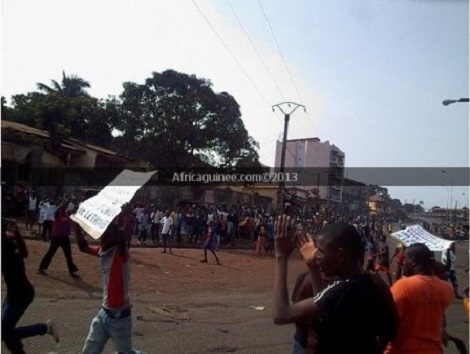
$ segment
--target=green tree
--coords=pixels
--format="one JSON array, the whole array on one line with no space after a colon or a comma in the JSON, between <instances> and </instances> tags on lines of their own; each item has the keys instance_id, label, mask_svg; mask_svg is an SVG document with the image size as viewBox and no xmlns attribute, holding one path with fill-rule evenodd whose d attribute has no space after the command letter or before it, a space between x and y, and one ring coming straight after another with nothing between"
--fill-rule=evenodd
<instances>
[{"instance_id":1,"label":"green tree","mask_svg":"<svg viewBox=\"0 0 470 354\"><path fill-rule=\"evenodd\" d=\"M1 96L1 114L2 120L12 120L14 119L13 114L14 116L14 110L10 107L7 106L7 101L5 97L3 96Z\"/></svg>"},{"instance_id":2,"label":"green tree","mask_svg":"<svg viewBox=\"0 0 470 354\"><path fill-rule=\"evenodd\" d=\"M122 134L116 140L116 145L127 154L140 157L159 167L187 167L205 164L227 167L249 162L256 163L258 156L256 149L257 145L249 135L243 123L239 106L235 99L228 92L214 93L210 80L208 80L170 70L160 73L155 72L142 84L127 82L123 84L124 90L120 97L120 121L116 127Z\"/></svg>"},{"instance_id":3,"label":"green tree","mask_svg":"<svg viewBox=\"0 0 470 354\"><path fill-rule=\"evenodd\" d=\"M109 111L107 102L89 96L85 89L90 87L90 83L75 75L67 75L63 72L62 80L60 84L53 79L50 86L41 83L37 84L39 92L32 92L25 94L13 95L12 100L12 108L6 107L2 102L2 114L5 110L6 116L2 115L3 119L11 120L48 131L52 137L48 143L52 151L58 151L63 139L75 138L85 142L93 143L105 147L110 147L112 142L111 132L116 121L115 117L110 116L115 112Z\"/></svg>"},{"instance_id":4,"label":"green tree","mask_svg":"<svg viewBox=\"0 0 470 354\"><path fill-rule=\"evenodd\" d=\"M65 75L65 71L63 71L61 84L54 80L51 80L52 85L50 86L46 85L42 83L37 83L37 88L41 91L47 94L59 94L60 96L73 98L87 95L86 89L91 87L89 82L73 74L69 76Z\"/></svg>"}]
</instances>

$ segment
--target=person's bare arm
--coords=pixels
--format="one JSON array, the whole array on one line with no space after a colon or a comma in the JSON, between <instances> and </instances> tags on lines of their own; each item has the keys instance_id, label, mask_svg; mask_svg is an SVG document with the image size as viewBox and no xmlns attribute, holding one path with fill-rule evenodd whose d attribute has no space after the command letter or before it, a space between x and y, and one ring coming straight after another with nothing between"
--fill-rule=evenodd
<instances>
[{"instance_id":1,"label":"person's bare arm","mask_svg":"<svg viewBox=\"0 0 470 354\"><path fill-rule=\"evenodd\" d=\"M313 293L316 294L323 290L323 284L320 272L316 263L316 259L317 249L315 242L312 235L308 234L302 234L301 232L297 232L295 236L295 241L304 261L308 268L311 276Z\"/></svg>"},{"instance_id":2,"label":"person's bare arm","mask_svg":"<svg viewBox=\"0 0 470 354\"><path fill-rule=\"evenodd\" d=\"M274 324L285 324L298 322L307 318L314 316L317 311L317 307L313 299L309 299L303 300L295 304L291 305L289 301L287 282L287 277L288 259L294 248L294 231L290 227L290 217L279 216L276 226L275 236L276 250L276 271L274 287L274 297L273 320Z\"/></svg>"},{"instance_id":3,"label":"person's bare arm","mask_svg":"<svg viewBox=\"0 0 470 354\"><path fill-rule=\"evenodd\" d=\"M77 243L81 252L97 256L96 255L96 253L95 249L89 246L88 243L85 238L83 230L81 228L78 223L74 222L72 222L72 233L74 233L76 238Z\"/></svg>"}]
</instances>

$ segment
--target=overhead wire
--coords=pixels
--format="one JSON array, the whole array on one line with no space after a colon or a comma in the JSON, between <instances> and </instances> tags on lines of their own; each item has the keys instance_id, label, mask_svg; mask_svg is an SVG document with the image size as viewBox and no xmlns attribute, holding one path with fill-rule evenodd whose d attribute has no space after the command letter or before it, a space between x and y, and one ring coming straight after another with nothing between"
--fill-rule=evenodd
<instances>
[{"instance_id":1,"label":"overhead wire","mask_svg":"<svg viewBox=\"0 0 470 354\"><path fill-rule=\"evenodd\" d=\"M302 105L304 105L300 94L291 72L288 66L276 36L271 25L269 18L268 18L266 13L260 0L258 0L258 3L260 7L264 17L267 23L271 33L273 37L280 55L284 64L285 67L289 75L295 89L300 100Z\"/></svg>"},{"instance_id":2,"label":"overhead wire","mask_svg":"<svg viewBox=\"0 0 470 354\"><path fill-rule=\"evenodd\" d=\"M226 49L232 57L233 59L247 78L257 91L260 96L267 104L267 105L271 105L258 87L244 68L238 60L235 55L227 44L226 44L208 18L200 8L197 4L195 0L191 0L194 5L202 17L203 17L210 27L221 43Z\"/></svg>"},{"instance_id":3,"label":"overhead wire","mask_svg":"<svg viewBox=\"0 0 470 354\"><path fill-rule=\"evenodd\" d=\"M277 47L279 53L282 59L284 65L294 87L299 99L301 104L305 107L304 102L290 70L282 51L269 19L260 0L258 0L258 3L260 7L264 17L267 23L274 40ZM312 126L314 133L318 135L312 118L309 115L307 110L306 109L306 114L309 122Z\"/></svg>"},{"instance_id":4,"label":"overhead wire","mask_svg":"<svg viewBox=\"0 0 470 354\"><path fill-rule=\"evenodd\" d=\"M283 100L285 100L285 97L282 91L282 90L277 82L274 78L273 75L267 66L261 55L257 49L251 37L248 32L243 25L230 0L226 0L229 5L243 32L249 41L254 50L263 66L266 71L274 84L275 85Z\"/></svg>"}]
</instances>

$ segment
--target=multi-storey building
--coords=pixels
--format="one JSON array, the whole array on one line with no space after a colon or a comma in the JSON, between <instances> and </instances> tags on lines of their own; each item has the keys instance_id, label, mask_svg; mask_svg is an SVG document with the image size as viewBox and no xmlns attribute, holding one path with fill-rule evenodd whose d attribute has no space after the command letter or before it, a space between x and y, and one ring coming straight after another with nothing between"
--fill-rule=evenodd
<instances>
[{"instance_id":1,"label":"multi-storey building","mask_svg":"<svg viewBox=\"0 0 470 354\"><path fill-rule=\"evenodd\" d=\"M337 147L328 141L322 142L317 138L301 139L287 140L286 145L285 165L286 171L297 172L299 177L297 182L298 186L308 190L320 200L326 201L328 205L337 205L342 203L342 182L344 175L345 154ZM281 163L282 145L282 141L277 141L275 163L275 167L280 167Z\"/></svg>"}]
</instances>

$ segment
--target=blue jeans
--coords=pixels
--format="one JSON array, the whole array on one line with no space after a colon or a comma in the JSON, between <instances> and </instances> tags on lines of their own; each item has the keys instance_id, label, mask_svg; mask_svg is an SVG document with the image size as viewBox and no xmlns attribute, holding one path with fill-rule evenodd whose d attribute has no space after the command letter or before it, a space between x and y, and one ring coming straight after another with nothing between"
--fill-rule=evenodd
<instances>
[{"instance_id":1,"label":"blue jeans","mask_svg":"<svg viewBox=\"0 0 470 354\"><path fill-rule=\"evenodd\" d=\"M132 324L132 320L131 316L123 317L125 318L114 319L108 316L102 308L91 322L90 330L82 351L83 354L98 354L102 352L109 338L111 338L114 343L116 351L120 354L146 354L143 352L132 349L132 336L131 332Z\"/></svg>"},{"instance_id":2,"label":"blue jeans","mask_svg":"<svg viewBox=\"0 0 470 354\"><path fill-rule=\"evenodd\" d=\"M2 306L2 321L1 326L2 338L8 350L13 354L24 354L23 346L21 340L21 339L46 334L48 329L46 323L35 324L16 328L17 324L27 308L28 305L22 306L13 305L6 300L5 300Z\"/></svg>"},{"instance_id":3,"label":"blue jeans","mask_svg":"<svg viewBox=\"0 0 470 354\"><path fill-rule=\"evenodd\" d=\"M307 352L305 348L297 341L295 341L294 344L293 350L293 354L306 354Z\"/></svg>"}]
</instances>

